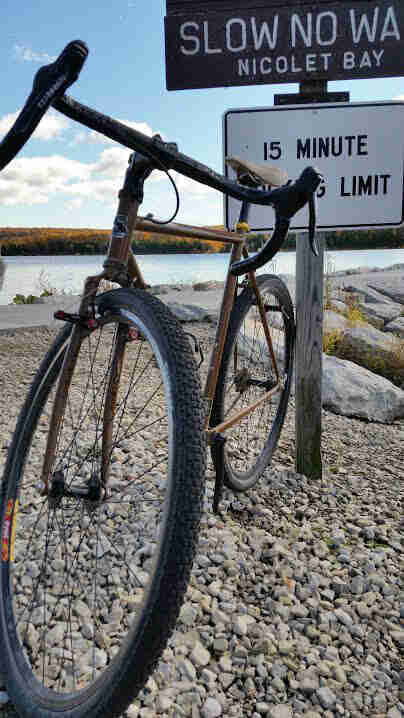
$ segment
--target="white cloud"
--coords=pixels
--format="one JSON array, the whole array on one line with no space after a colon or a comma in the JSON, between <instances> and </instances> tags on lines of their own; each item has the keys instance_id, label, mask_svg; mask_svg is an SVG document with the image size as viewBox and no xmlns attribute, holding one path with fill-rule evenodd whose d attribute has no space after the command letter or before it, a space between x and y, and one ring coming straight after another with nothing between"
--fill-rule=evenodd
<instances>
[{"instance_id":1,"label":"white cloud","mask_svg":"<svg viewBox=\"0 0 404 718\"><path fill-rule=\"evenodd\" d=\"M98 201L104 204L116 204L119 186L117 185L116 181L112 179L98 180L90 180L72 183L62 189L64 192L78 197L90 199Z\"/></svg>"},{"instance_id":2,"label":"white cloud","mask_svg":"<svg viewBox=\"0 0 404 718\"><path fill-rule=\"evenodd\" d=\"M130 152L127 148L123 148L120 146L115 146L110 148L106 149L101 152L99 160L93 165L93 172L96 174L102 174L118 180L122 185L124 178L124 176L128 166L128 161L130 156ZM165 173L157 170L154 170L150 178L149 183L158 182L166 177ZM177 174L176 183L178 178L182 177Z\"/></svg>"},{"instance_id":3,"label":"white cloud","mask_svg":"<svg viewBox=\"0 0 404 718\"><path fill-rule=\"evenodd\" d=\"M71 211L79 209L83 205L84 201L83 198L79 197L75 197L69 201L65 205L67 210Z\"/></svg>"},{"instance_id":4,"label":"white cloud","mask_svg":"<svg viewBox=\"0 0 404 718\"><path fill-rule=\"evenodd\" d=\"M393 101L404 101L404 94L400 94L402 95L399 95L395 97L393 97Z\"/></svg>"},{"instance_id":5,"label":"white cloud","mask_svg":"<svg viewBox=\"0 0 404 718\"><path fill-rule=\"evenodd\" d=\"M49 156L50 157L18 158L3 170L0 176L0 204L9 205L15 205L22 204L29 205L48 202L50 197L62 192L71 193L71 183L85 182L92 172L92 165L74 161L59 155Z\"/></svg>"},{"instance_id":6,"label":"white cloud","mask_svg":"<svg viewBox=\"0 0 404 718\"><path fill-rule=\"evenodd\" d=\"M5 179L18 179L32 185L44 185L49 182L66 182L77 178L82 179L86 179L91 173L93 165L83 163L58 155L44 157L18 158L11 164L3 170L1 177Z\"/></svg>"},{"instance_id":7,"label":"white cloud","mask_svg":"<svg viewBox=\"0 0 404 718\"><path fill-rule=\"evenodd\" d=\"M12 206L46 204L57 198L62 200L68 212L82 209L84 215L89 201L112 208L111 217L117 204L118 191L122 186L130 152L126 149L116 145L103 149L95 162L83 162L70 159L59 154L47 156L16 159L0 173L0 205ZM222 202L220 194L211 189L175 172L170 172L180 193L180 211L177 219L187 223L210 224L220 221ZM153 212L156 217L164 219L170 217L175 206L175 194L164 172L154 171L146 186L145 193L145 201L141 213Z\"/></svg>"},{"instance_id":8,"label":"white cloud","mask_svg":"<svg viewBox=\"0 0 404 718\"><path fill-rule=\"evenodd\" d=\"M47 112L32 135L33 138L45 141L53 140L60 138L64 131L71 125L70 121L54 110L51 110ZM14 113L8 114L0 118L0 136L5 135L13 125L16 119L19 114L20 110L18 110Z\"/></svg>"},{"instance_id":9,"label":"white cloud","mask_svg":"<svg viewBox=\"0 0 404 718\"><path fill-rule=\"evenodd\" d=\"M197 182L176 172L171 172L172 176L177 186L178 190L196 198L198 197L201 198L218 196L218 192L208 186Z\"/></svg>"},{"instance_id":10,"label":"white cloud","mask_svg":"<svg viewBox=\"0 0 404 718\"><path fill-rule=\"evenodd\" d=\"M99 174L108 175L112 177L118 177L123 181L124 174L127 168L130 151L127 149L119 146L115 146L110 148L103 150L98 161L94 166L94 172Z\"/></svg>"},{"instance_id":11,"label":"white cloud","mask_svg":"<svg viewBox=\"0 0 404 718\"><path fill-rule=\"evenodd\" d=\"M17 110L15 113L11 113L4 116L0 118L0 133L1 135L5 135L9 130L14 123L20 111L21 110Z\"/></svg>"},{"instance_id":12,"label":"white cloud","mask_svg":"<svg viewBox=\"0 0 404 718\"><path fill-rule=\"evenodd\" d=\"M120 144L94 130L86 131L88 130L82 130L77 132L71 144L89 143L94 144ZM155 134L149 124L145 122L136 122L119 119L117 118L119 122L136 130L150 137Z\"/></svg>"},{"instance_id":13,"label":"white cloud","mask_svg":"<svg viewBox=\"0 0 404 718\"><path fill-rule=\"evenodd\" d=\"M47 53L39 53L34 51L28 47L15 44L13 49L16 58L22 61L31 62L37 62L50 63L56 61L56 56L51 56Z\"/></svg>"},{"instance_id":14,"label":"white cloud","mask_svg":"<svg viewBox=\"0 0 404 718\"><path fill-rule=\"evenodd\" d=\"M17 205L23 205L46 204L49 200L49 191L42 191L37 188L35 192L26 184L18 180L6 179L0 176L0 205L8 206Z\"/></svg>"},{"instance_id":15,"label":"white cloud","mask_svg":"<svg viewBox=\"0 0 404 718\"><path fill-rule=\"evenodd\" d=\"M59 138L67 128L71 125L70 121L55 111L51 110L44 116L33 134L33 138L44 140L46 141Z\"/></svg>"}]
</instances>

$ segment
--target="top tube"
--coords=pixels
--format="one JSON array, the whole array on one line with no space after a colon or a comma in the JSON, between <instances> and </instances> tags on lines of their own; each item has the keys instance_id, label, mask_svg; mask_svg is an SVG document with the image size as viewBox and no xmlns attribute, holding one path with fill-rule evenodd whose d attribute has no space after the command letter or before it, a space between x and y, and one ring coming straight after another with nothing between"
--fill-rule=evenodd
<instances>
[{"instance_id":1,"label":"top tube","mask_svg":"<svg viewBox=\"0 0 404 718\"><path fill-rule=\"evenodd\" d=\"M157 136L151 138L136 130L75 100L71 96L65 95L54 101L53 106L60 112L71 119L110 138L131 149L156 160L156 168L172 169L198 182L209 186L227 195L256 204L269 205L276 201L277 190L263 190L244 187L240 185L190 157L177 151L171 143L165 143Z\"/></svg>"}]
</instances>

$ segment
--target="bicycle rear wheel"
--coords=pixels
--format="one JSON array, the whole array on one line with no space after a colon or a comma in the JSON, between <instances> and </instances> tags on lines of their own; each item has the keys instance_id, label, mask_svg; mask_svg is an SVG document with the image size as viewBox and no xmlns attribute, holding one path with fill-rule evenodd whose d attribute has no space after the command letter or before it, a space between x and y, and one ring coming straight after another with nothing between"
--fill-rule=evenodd
<instances>
[{"instance_id":1,"label":"bicycle rear wheel","mask_svg":"<svg viewBox=\"0 0 404 718\"><path fill-rule=\"evenodd\" d=\"M70 386L52 474L51 491L44 497L36 484L40 475L55 388L72 327L65 326L42 363L20 416L8 458L2 488L0 599L0 648L9 694L21 716L32 718L84 718L120 716L148 678L174 627L188 581L196 546L202 503L202 490L205 464L199 379L188 340L178 322L159 300L139 290L118 289L100 296L97 301L99 325L84 338ZM114 368L112 359L117 335L124 338L125 348L113 424L107 496L87 493L100 476L103 434L106 430L104 410Z\"/></svg>"},{"instance_id":2,"label":"bicycle rear wheel","mask_svg":"<svg viewBox=\"0 0 404 718\"><path fill-rule=\"evenodd\" d=\"M270 275L260 275L257 280L265 309L280 378L280 389L240 421L224 432L226 439L224 454L224 480L226 485L234 491L245 491L256 483L271 460L276 447L285 418L290 391L293 369L295 328L293 306L287 287L278 277ZM247 286L235 301L230 319L211 417L211 426L217 425L260 399L276 382L276 377L253 290Z\"/></svg>"}]
</instances>

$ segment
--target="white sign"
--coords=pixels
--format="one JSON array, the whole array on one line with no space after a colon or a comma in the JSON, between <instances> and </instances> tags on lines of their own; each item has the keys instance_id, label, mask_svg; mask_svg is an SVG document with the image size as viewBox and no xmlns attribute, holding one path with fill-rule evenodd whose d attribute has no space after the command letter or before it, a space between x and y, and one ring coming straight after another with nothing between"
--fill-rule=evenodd
<instances>
[{"instance_id":1,"label":"white sign","mask_svg":"<svg viewBox=\"0 0 404 718\"><path fill-rule=\"evenodd\" d=\"M233 109L226 112L223 119L224 145L224 157L237 156L262 165L273 164L286 171L290 179L295 179L307 165L317 166L327 181L319 187L317 194L317 227L323 230L396 226L403 224L404 166L404 103L396 102L370 103L300 105L249 109ZM257 231L273 228L274 211L270 208L252 204L249 219L251 229ZM231 198L225 198L225 226L232 229L237 221L241 203ZM307 207L295 215L291 228L297 230L307 229L308 221ZM233 179L236 173L226 165L223 172Z\"/></svg>"}]
</instances>

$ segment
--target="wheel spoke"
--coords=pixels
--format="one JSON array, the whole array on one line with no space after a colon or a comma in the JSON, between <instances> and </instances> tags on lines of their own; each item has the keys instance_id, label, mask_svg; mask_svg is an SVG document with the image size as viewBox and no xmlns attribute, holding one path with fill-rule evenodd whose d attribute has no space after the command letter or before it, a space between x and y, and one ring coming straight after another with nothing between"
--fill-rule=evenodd
<instances>
[{"instance_id":1,"label":"wheel spoke","mask_svg":"<svg viewBox=\"0 0 404 718\"><path fill-rule=\"evenodd\" d=\"M58 381L70 332L63 329L34 379L33 400L25 403L7 484L5 499L13 509L13 525L1 526L11 546L9 560L2 563L8 591L3 590L1 607L7 611L10 632L13 624L13 641L5 642L8 664L16 674L19 693L11 697L24 713L20 692L32 705L32 717L41 718L44 712L72 717L100 715L108 700L111 680L114 693L114 710L125 711L129 697L142 687L167 642L167 627L173 625L188 581L200 517L204 463L199 385L189 343L178 324L161 302L139 290L117 290L102 296L108 307L99 325L83 339L69 386L55 444L55 458L46 496L38 488ZM136 631L155 632L158 624L159 641L142 641ZM126 343L118 357L115 342L117 335ZM158 588L171 583L170 597ZM175 555L176 569L173 577L170 555ZM115 299L122 296L122 309L116 310ZM187 512L186 533L181 517Z\"/></svg>"},{"instance_id":2,"label":"wheel spoke","mask_svg":"<svg viewBox=\"0 0 404 718\"><path fill-rule=\"evenodd\" d=\"M291 361L293 333L283 311L283 301L290 301L284 286L279 290L279 280L268 279L261 281L261 295L267 310L267 322L281 382L280 390L273 393L262 403L226 431L225 460L226 481L238 489L253 485L268 462L276 445L276 439L272 441L271 436L279 436L278 427L283 422L285 402L284 397L290 391L290 380L285 390L285 375L290 368L285 364ZM215 412L218 423L258 402L278 380L261 319L251 292L246 291L240 297L234 308L225 350L224 367L220 373ZM286 314L292 317L291 303Z\"/></svg>"},{"instance_id":3,"label":"wheel spoke","mask_svg":"<svg viewBox=\"0 0 404 718\"><path fill-rule=\"evenodd\" d=\"M168 443L168 422L161 371L148 341L129 342L125 353L114 423L111 456L124 445L129 460L134 460L140 448L142 458L130 469L134 476L121 478L117 487L112 463L111 496L93 508L82 499L64 497L62 492L85 484L89 477L100 475L104 407L111 369L115 333L102 330L84 340L66 402L66 407L57 442L55 468L61 478L62 497L50 495L40 500L35 488L35 477L28 471L19 492L28 497L27 508L35 517L26 536L28 543L27 555L31 563L40 561L38 575L28 584L26 556L20 555L15 568L14 582L31 586L28 600L17 599L17 626L25 627L20 637L38 680L62 693L77 690L79 685L94 681L110 661L111 651L122 642L126 628L107 619L108 612L116 599L108 599L108 595L114 595L124 573L124 586L135 611L140 604L149 575L136 556L143 544L149 540L149 552L154 553L168 484L163 475L169 462ZM42 434L52 412L46 408L41 425ZM121 617L122 607L119 599L115 607L117 617ZM21 537L26 513L20 513ZM38 442L34 436L31 451L37 450ZM38 646L35 650L30 647L38 634ZM79 646L86 657L79 660ZM54 633L60 643L54 648ZM112 638L108 639L106 634L112 630ZM47 407L53 399L53 389ZM141 436L148 436L146 444Z\"/></svg>"}]
</instances>

